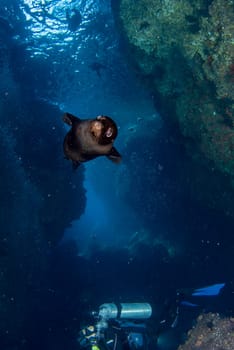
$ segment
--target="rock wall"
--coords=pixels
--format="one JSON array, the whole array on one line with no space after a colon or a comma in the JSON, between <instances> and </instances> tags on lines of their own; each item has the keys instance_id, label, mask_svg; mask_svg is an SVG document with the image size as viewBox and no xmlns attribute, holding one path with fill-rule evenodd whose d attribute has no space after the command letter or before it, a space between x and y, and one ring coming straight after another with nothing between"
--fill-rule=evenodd
<instances>
[{"instance_id":1,"label":"rock wall","mask_svg":"<svg viewBox=\"0 0 234 350\"><path fill-rule=\"evenodd\" d=\"M30 94L30 85L26 96L24 82L15 81L9 60L10 50L6 47L1 49L0 78L0 160L1 173L0 194L1 203L0 220L0 305L1 312L0 323L0 348L5 349L20 348L26 341L27 335L22 331L32 317L38 317L33 312L34 308L39 308L40 300L47 276L45 272L48 268L48 259L50 248L56 244L62 236L65 229L73 219L77 219L82 214L85 204L85 192L83 188L83 173L82 169L74 173L70 164L63 159L62 143L65 132L61 118L62 111L46 102L36 100L33 93Z\"/></svg>"},{"instance_id":2,"label":"rock wall","mask_svg":"<svg viewBox=\"0 0 234 350\"><path fill-rule=\"evenodd\" d=\"M178 350L189 350L193 349L214 350L232 350L234 346L234 339L233 334L234 320L232 317L228 318L222 318L219 314L209 313L207 314L203 314L198 317L196 326L188 332L188 338L184 345L179 346Z\"/></svg>"},{"instance_id":3,"label":"rock wall","mask_svg":"<svg viewBox=\"0 0 234 350\"><path fill-rule=\"evenodd\" d=\"M197 193L203 192L209 206L218 208L228 215L234 216L233 198L234 188L234 93L233 85L234 81L234 2L230 0L224 2L220 0L207 1L201 0L197 1L179 0L174 1L162 0L121 0L113 3L113 9L117 23L124 39L125 46L128 55L140 75L154 94L157 107L172 130L177 132L176 137L179 142L184 144L187 153L192 161L200 179L200 188ZM225 198L219 203L218 197ZM191 183L194 173L190 173ZM214 177L216 179L211 186Z\"/></svg>"}]
</instances>

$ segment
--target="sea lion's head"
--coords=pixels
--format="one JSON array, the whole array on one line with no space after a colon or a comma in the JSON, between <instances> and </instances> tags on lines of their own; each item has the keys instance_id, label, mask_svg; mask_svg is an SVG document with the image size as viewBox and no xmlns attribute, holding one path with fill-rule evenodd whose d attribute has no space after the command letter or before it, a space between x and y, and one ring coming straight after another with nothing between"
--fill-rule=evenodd
<instances>
[{"instance_id":1,"label":"sea lion's head","mask_svg":"<svg viewBox=\"0 0 234 350\"><path fill-rule=\"evenodd\" d=\"M100 145L105 145L109 144L113 142L117 136L118 132L117 126L113 120L110 117L106 116L98 116L91 124L90 131Z\"/></svg>"}]
</instances>

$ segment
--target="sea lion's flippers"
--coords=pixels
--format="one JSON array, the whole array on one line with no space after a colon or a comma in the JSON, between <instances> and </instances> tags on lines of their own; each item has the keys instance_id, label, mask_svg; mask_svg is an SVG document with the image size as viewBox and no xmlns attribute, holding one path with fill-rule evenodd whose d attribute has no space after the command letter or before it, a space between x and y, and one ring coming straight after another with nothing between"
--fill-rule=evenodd
<instances>
[{"instance_id":1,"label":"sea lion's flippers","mask_svg":"<svg viewBox=\"0 0 234 350\"><path fill-rule=\"evenodd\" d=\"M78 161L72 161L72 166L73 170L76 170L79 166L81 163Z\"/></svg>"},{"instance_id":2,"label":"sea lion's flippers","mask_svg":"<svg viewBox=\"0 0 234 350\"><path fill-rule=\"evenodd\" d=\"M75 116L72 115L72 114L65 112L67 113L64 113L63 117L63 121L67 124L71 126L75 123L79 123L81 120Z\"/></svg>"},{"instance_id":3,"label":"sea lion's flippers","mask_svg":"<svg viewBox=\"0 0 234 350\"><path fill-rule=\"evenodd\" d=\"M122 158L121 157L121 156L118 151L117 151L115 147L112 147L108 155L107 156L108 159L115 163L120 163Z\"/></svg>"}]
</instances>

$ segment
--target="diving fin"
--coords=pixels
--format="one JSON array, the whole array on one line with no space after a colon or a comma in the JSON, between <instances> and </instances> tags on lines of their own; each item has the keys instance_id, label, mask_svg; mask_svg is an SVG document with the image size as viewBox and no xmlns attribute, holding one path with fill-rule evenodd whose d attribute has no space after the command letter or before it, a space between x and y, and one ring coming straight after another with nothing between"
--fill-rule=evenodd
<instances>
[{"instance_id":1,"label":"diving fin","mask_svg":"<svg viewBox=\"0 0 234 350\"><path fill-rule=\"evenodd\" d=\"M221 284L216 284L201 288L197 289L196 288L192 294L192 296L214 296L219 295L219 294L221 290L225 285L225 283L219 283Z\"/></svg>"},{"instance_id":2,"label":"diving fin","mask_svg":"<svg viewBox=\"0 0 234 350\"><path fill-rule=\"evenodd\" d=\"M200 306L197 304L195 304L188 301L182 301L181 304L182 306L195 307Z\"/></svg>"}]
</instances>

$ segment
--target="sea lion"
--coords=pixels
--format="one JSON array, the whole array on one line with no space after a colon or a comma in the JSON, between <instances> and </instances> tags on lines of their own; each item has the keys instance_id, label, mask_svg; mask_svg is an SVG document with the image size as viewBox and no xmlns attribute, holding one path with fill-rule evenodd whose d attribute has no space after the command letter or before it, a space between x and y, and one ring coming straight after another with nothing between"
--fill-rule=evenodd
<instances>
[{"instance_id":1,"label":"sea lion","mask_svg":"<svg viewBox=\"0 0 234 350\"><path fill-rule=\"evenodd\" d=\"M82 17L80 11L76 9L72 9L70 13L68 12L70 11L66 10L66 17L68 24L68 29L73 32L77 31L82 21Z\"/></svg>"},{"instance_id":2,"label":"sea lion","mask_svg":"<svg viewBox=\"0 0 234 350\"><path fill-rule=\"evenodd\" d=\"M105 156L115 163L119 163L121 160L121 156L117 150L113 147L113 143L117 136L118 132L116 124L109 116L99 116L94 119L88 119L82 120L69 113L65 113L63 116L63 121L71 127L64 140L63 146L65 158L72 161L74 170L83 162L86 162L100 156Z\"/></svg>"}]
</instances>

